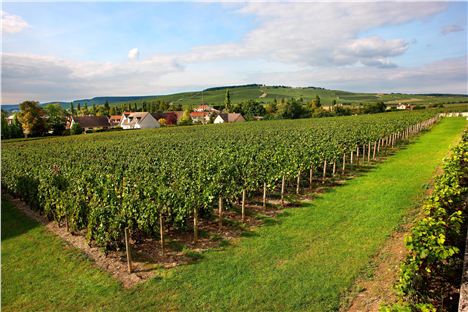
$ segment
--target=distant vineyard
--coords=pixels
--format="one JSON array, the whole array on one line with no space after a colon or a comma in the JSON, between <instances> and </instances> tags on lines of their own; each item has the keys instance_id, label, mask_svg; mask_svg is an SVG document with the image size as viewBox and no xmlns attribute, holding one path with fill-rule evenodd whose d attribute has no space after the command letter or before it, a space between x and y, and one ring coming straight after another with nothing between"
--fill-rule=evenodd
<instances>
[{"instance_id":1,"label":"distant vineyard","mask_svg":"<svg viewBox=\"0 0 468 312\"><path fill-rule=\"evenodd\" d=\"M392 144L398 139L432 124L436 120L430 112L404 112L373 115L287 121L255 122L251 123L172 128L121 133L106 133L84 136L5 143L2 147L2 184L7 190L24 198L31 206L58 221L66 221L73 230L86 230L88 239L95 241L98 245L110 247L121 242L124 228L128 227L149 235L157 235L163 220L166 225L175 228L193 227L196 236L198 219L213 214L215 207L222 213L223 204L256 192L264 193L282 185L283 192L285 182L308 177L312 174L328 175L346 167L354 157L372 158L382 146Z\"/></svg>"}]
</instances>

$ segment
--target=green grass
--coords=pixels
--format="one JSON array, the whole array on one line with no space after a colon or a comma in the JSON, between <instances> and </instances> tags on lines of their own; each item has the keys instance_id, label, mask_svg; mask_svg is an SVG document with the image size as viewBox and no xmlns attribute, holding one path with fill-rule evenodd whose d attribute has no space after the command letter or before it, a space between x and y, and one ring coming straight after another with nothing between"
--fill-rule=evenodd
<instances>
[{"instance_id":1,"label":"green grass","mask_svg":"<svg viewBox=\"0 0 468 312\"><path fill-rule=\"evenodd\" d=\"M363 175L347 182L344 186L333 189L300 208L287 209L278 222L259 228L247 237L241 238L237 243L222 250L206 252L197 263L162 272L158 277L128 290L123 289L105 273L94 268L88 260L15 210L4 200L2 207L2 307L5 311L64 310L162 311L169 310L196 311L337 311L344 294L348 291L357 277L369 270L369 263L387 238L401 223L405 215L420 202L426 191L427 183L451 145L455 144L466 124L465 119L445 119L428 133L424 134L413 143Z\"/></svg>"}]
</instances>

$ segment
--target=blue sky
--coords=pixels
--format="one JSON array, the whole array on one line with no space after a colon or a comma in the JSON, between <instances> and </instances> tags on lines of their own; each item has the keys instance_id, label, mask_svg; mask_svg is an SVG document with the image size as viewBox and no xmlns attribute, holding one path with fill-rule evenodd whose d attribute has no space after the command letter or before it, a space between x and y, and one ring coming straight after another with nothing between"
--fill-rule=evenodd
<instances>
[{"instance_id":1,"label":"blue sky","mask_svg":"<svg viewBox=\"0 0 468 312\"><path fill-rule=\"evenodd\" d=\"M316 86L354 91L383 92L434 92L467 93L467 2L427 2L331 3L206 3L184 2L177 3L123 2L51 2L47 3L2 3L2 103L15 103L28 99L43 101L68 100L104 95L132 95L161 94L229 84L258 83L298 86Z\"/></svg>"}]
</instances>

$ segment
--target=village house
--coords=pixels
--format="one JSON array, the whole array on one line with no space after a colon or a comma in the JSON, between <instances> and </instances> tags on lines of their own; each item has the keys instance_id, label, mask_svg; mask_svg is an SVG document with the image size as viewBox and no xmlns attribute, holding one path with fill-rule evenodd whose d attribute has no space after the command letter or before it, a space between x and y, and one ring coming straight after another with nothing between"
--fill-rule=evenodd
<instances>
[{"instance_id":1,"label":"village house","mask_svg":"<svg viewBox=\"0 0 468 312\"><path fill-rule=\"evenodd\" d=\"M120 126L120 124L122 120L122 116L120 115L113 115L109 117L109 122L111 125L111 126L115 127Z\"/></svg>"},{"instance_id":2,"label":"village house","mask_svg":"<svg viewBox=\"0 0 468 312\"><path fill-rule=\"evenodd\" d=\"M157 120L148 112L124 112L121 121L120 126L124 129L141 129L158 128L161 126L158 120Z\"/></svg>"},{"instance_id":3,"label":"village house","mask_svg":"<svg viewBox=\"0 0 468 312\"><path fill-rule=\"evenodd\" d=\"M198 107L194 109L194 112L207 112L219 114L220 112L219 110L215 109L212 107L208 105L202 104L204 105L199 105Z\"/></svg>"},{"instance_id":4,"label":"village house","mask_svg":"<svg viewBox=\"0 0 468 312\"><path fill-rule=\"evenodd\" d=\"M237 113L222 113L217 116L214 121L215 124L225 123L244 122L245 120L243 116L241 114Z\"/></svg>"},{"instance_id":5,"label":"village house","mask_svg":"<svg viewBox=\"0 0 468 312\"><path fill-rule=\"evenodd\" d=\"M82 116L80 117L72 116L69 125L70 129L76 122L84 131L92 130L109 129L111 126L107 117L105 116Z\"/></svg>"},{"instance_id":6,"label":"village house","mask_svg":"<svg viewBox=\"0 0 468 312\"><path fill-rule=\"evenodd\" d=\"M397 106L397 109L400 110L404 110L408 109L412 110L414 107L414 105L406 104L399 103Z\"/></svg>"},{"instance_id":7,"label":"village house","mask_svg":"<svg viewBox=\"0 0 468 312\"><path fill-rule=\"evenodd\" d=\"M6 118L6 120L8 125L12 125L15 119L16 115L17 114L13 114L9 116Z\"/></svg>"},{"instance_id":8,"label":"village house","mask_svg":"<svg viewBox=\"0 0 468 312\"><path fill-rule=\"evenodd\" d=\"M190 113L190 116L193 122L205 124L209 122L211 114L210 112L200 111L202 112L196 111Z\"/></svg>"},{"instance_id":9,"label":"village house","mask_svg":"<svg viewBox=\"0 0 468 312\"><path fill-rule=\"evenodd\" d=\"M166 121L166 125L176 125L181 116L182 116L183 112L180 113L182 113L179 118L177 112L169 111L170 112L158 113L151 113L152 116L157 120L163 119Z\"/></svg>"}]
</instances>

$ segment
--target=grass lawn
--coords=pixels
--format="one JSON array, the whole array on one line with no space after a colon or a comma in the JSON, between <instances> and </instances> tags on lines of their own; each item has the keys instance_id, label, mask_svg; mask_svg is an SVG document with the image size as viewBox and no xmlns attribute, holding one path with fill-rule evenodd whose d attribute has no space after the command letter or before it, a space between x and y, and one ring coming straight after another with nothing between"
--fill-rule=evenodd
<instances>
[{"instance_id":1,"label":"grass lawn","mask_svg":"<svg viewBox=\"0 0 468 312\"><path fill-rule=\"evenodd\" d=\"M107 274L98 270L83 256L47 232L39 225L23 216L6 202L2 202L2 310L7 311L57 310L165 311L170 310L193 311L335 311L339 309L341 297L350 288L357 276L366 270L373 256L386 239L401 223L405 214L423 198L432 175L451 145L457 142L466 123L463 118L444 120L432 130L418 138L415 142L361 176L347 182L344 186L333 189L300 208L287 209L277 223L259 228L233 246L206 252L198 263L160 272L159 276L129 290L124 289Z\"/></svg>"}]
</instances>

